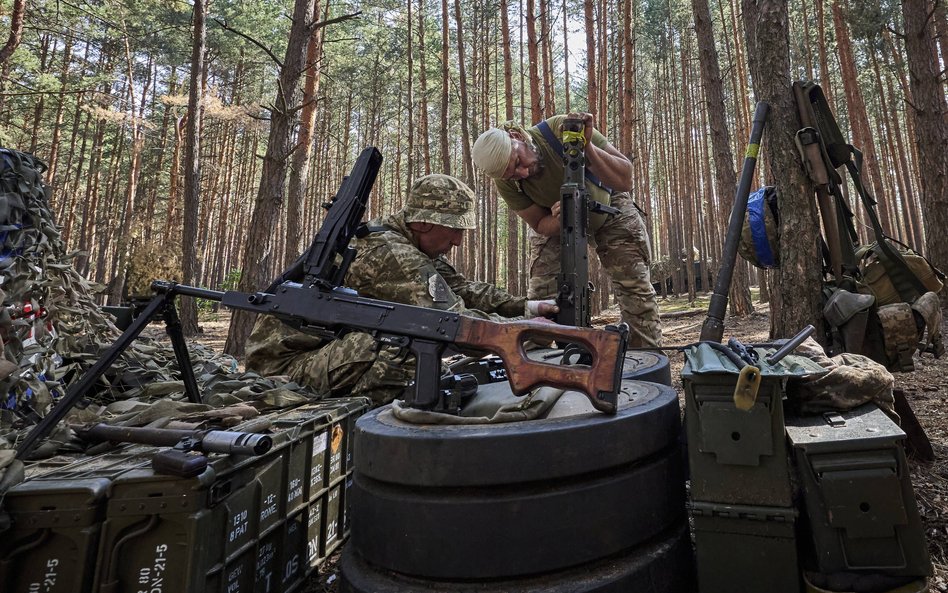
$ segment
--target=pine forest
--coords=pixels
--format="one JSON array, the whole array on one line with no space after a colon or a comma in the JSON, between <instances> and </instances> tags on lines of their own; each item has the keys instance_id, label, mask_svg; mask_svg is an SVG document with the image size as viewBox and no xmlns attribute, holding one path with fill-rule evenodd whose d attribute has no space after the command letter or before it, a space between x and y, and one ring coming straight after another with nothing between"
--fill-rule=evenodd
<instances>
[{"instance_id":1,"label":"pine forest","mask_svg":"<svg viewBox=\"0 0 948 593\"><path fill-rule=\"evenodd\" d=\"M120 300L130 259L143 250L177 259L183 282L209 287L260 288L298 255L322 220L323 208L364 146L378 146L385 160L369 204L372 218L400 208L412 179L434 171L462 178L477 194L477 227L451 255L461 272L523 294L528 273L525 225L496 198L492 183L472 166L471 145L481 132L508 119L530 124L555 114L584 110L594 114L597 126L635 165L634 200L646 214L653 253L652 278L662 294L705 290L719 266L724 234L756 101L770 100L773 113L765 133L755 185L800 183L784 172L788 158L801 169L791 138L798 128L789 85L796 80L818 80L846 135L863 153L866 180L886 233L928 255L936 266L948 269L948 137L945 105L948 16L944 2L924 0L588 0L369 0L2 0L0 19L9 35L0 51L0 145L34 153L49 165L50 204L80 273L107 287L105 299ZM808 191L786 201L800 212L787 214L786 253L796 240L810 253L818 227ZM786 279L739 264L734 288L759 285L762 300ZM609 306L610 290L597 291L597 308ZM861 239L869 238L868 223L856 216ZM748 311L754 304L736 299L731 308ZM596 262L590 273L607 284Z\"/></svg>"}]
</instances>

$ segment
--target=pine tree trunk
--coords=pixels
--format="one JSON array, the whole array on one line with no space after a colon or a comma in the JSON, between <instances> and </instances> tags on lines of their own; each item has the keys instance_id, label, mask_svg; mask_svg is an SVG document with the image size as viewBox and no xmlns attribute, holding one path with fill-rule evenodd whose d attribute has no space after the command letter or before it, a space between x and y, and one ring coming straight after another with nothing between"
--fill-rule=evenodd
<instances>
[{"instance_id":1,"label":"pine tree trunk","mask_svg":"<svg viewBox=\"0 0 948 593\"><path fill-rule=\"evenodd\" d=\"M198 235L198 227L202 214L200 205L201 197L201 139L203 124L203 82L205 66L205 48L207 40L206 17L207 5L206 0L195 0L193 7L193 29L187 124L185 135L183 213L182 246L182 283L187 284L194 284L196 280ZM185 336L193 336L200 332L197 316L196 299L184 298L181 302L181 320L182 330Z\"/></svg>"},{"instance_id":2,"label":"pine tree trunk","mask_svg":"<svg viewBox=\"0 0 948 593\"><path fill-rule=\"evenodd\" d=\"M526 24L529 72L528 76L530 93L531 123L537 123L543 119L543 109L540 76L538 68L538 41L536 31L535 0L526 0Z\"/></svg>"},{"instance_id":3,"label":"pine tree trunk","mask_svg":"<svg viewBox=\"0 0 948 593\"><path fill-rule=\"evenodd\" d=\"M296 148L292 155L287 192L287 227L286 232L287 246L285 250L284 265L289 267L299 255L303 248L302 243L301 209L309 175L313 140L313 134L320 80L320 64L322 56L322 27L314 26L307 45L302 102ZM320 0L313 0L313 14L316 19L320 13Z\"/></svg>"},{"instance_id":4,"label":"pine tree trunk","mask_svg":"<svg viewBox=\"0 0 948 593\"><path fill-rule=\"evenodd\" d=\"M726 116L727 111L724 100L723 88L714 40L710 11L707 0L692 0L702 77L708 104L708 115L714 162L716 191L723 204L726 197L734 194L737 186L737 178ZM729 303L731 315L744 316L753 312L753 306L750 297L746 268L735 261L724 261L720 266L733 266L732 282L729 291ZM727 228L730 212L730 208L721 208L720 228Z\"/></svg>"},{"instance_id":5,"label":"pine tree trunk","mask_svg":"<svg viewBox=\"0 0 948 593\"><path fill-rule=\"evenodd\" d=\"M877 209L881 225L886 232L891 232L892 226L888 210L883 202L886 198L881 181L881 176L877 160L875 144L870 130L865 103L859 86L851 40L840 0L834 0L832 10L844 91L852 136L852 144L863 152L864 165L862 176L871 185L874 196L879 202ZM865 208L859 210L866 216ZM864 221L868 226L868 217Z\"/></svg>"},{"instance_id":6,"label":"pine tree trunk","mask_svg":"<svg viewBox=\"0 0 948 593\"><path fill-rule=\"evenodd\" d=\"M587 70L587 111L597 117L597 101L599 94L596 67L596 25L593 14L593 2L590 0L584 1L584 16L587 54L586 58ZM597 119L597 126L602 130L602 123Z\"/></svg>"},{"instance_id":7,"label":"pine tree trunk","mask_svg":"<svg viewBox=\"0 0 948 593\"><path fill-rule=\"evenodd\" d=\"M948 111L938 66L935 57L932 25L929 19L929 3L925 0L903 0L902 11L905 23L905 44L911 83L912 97L909 107L914 116L916 137L921 175L921 190L920 195L926 235L926 254L934 266L943 270L948 268L948 122L945 118ZM941 292L943 307L948 307L948 290Z\"/></svg>"},{"instance_id":8,"label":"pine tree trunk","mask_svg":"<svg viewBox=\"0 0 948 593\"><path fill-rule=\"evenodd\" d=\"M239 285L241 291L250 293L265 285L269 280L268 273L272 266L270 247L273 230L279 218L285 195L284 187L291 147L293 116L295 112L297 91L313 22L313 0L296 0L288 43L279 78L278 90L274 102L266 153L263 159L263 169L243 252L243 269ZM255 319L254 315L241 311L234 311L224 348L225 352L237 357L242 356Z\"/></svg>"},{"instance_id":9,"label":"pine tree trunk","mask_svg":"<svg viewBox=\"0 0 948 593\"><path fill-rule=\"evenodd\" d=\"M126 262L129 252L133 218L136 208L136 200L142 164L142 156L145 140L144 118L145 102L152 80L152 65L150 57L147 69L149 75L144 82L140 103L135 100L133 80L133 60L127 37L125 43L126 57L126 74L128 78L128 97L131 117L129 118L131 131L130 161L125 196L123 215L116 239L112 244L116 251L116 256L113 260L113 277L109 300L113 304L121 303L124 291Z\"/></svg>"},{"instance_id":10,"label":"pine tree trunk","mask_svg":"<svg viewBox=\"0 0 948 593\"><path fill-rule=\"evenodd\" d=\"M425 0L419 0L418 13L418 28L419 80L420 105L419 112L419 136L422 147L424 176L432 173L431 164L429 130L427 88L425 40Z\"/></svg>"},{"instance_id":11,"label":"pine tree trunk","mask_svg":"<svg viewBox=\"0 0 948 593\"><path fill-rule=\"evenodd\" d=\"M688 63L690 59L690 45L688 39L682 39L680 51L681 79L681 93L684 100L682 107L682 126L681 158L685 166L679 169L680 188L679 196L697 196L696 188L693 182L693 177L686 172L693 172L693 141L692 136L693 122L690 102L688 98L690 94L690 82L688 74ZM695 200L684 199L679 201L683 216L684 250L685 274L689 302L694 302L696 298L694 267L694 229L693 204Z\"/></svg>"},{"instance_id":12,"label":"pine tree trunk","mask_svg":"<svg viewBox=\"0 0 948 593\"><path fill-rule=\"evenodd\" d=\"M512 74L513 69L512 64L510 30L507 0L500 0L500 15L501 23L500 27L503 56L504 111L506 120L514 120L514 104ZM506 231L507 235L506 248L507 268L506 287L509 292L519 294L520 259L519 250L519 232L521 220L514 210L505 206L506 214ZM493 184L489 184L488 190L491 194L488 199L498 200Z\"/></svg>"},{"instance_id":13,"label":"pine tree trunk","mask_svg":"<svg viewBox=\"0 0 948 593\"><path fill-rule=\"evenodd\" d=\"M781 201L782 229L779 242L781 265L776 274L776 286L772 293L772 337L790 337L808 324L818 324L821 314L821 273L818 245L819 227L813 197L814 189L806 176L793 140L799 126L792 94L789 61L788 17L786 3L779 0L742 0L748 49L756 58L751 71L757 99L769 103L770 113L764 137L764 155Z\"/></svg>"},{"instance_id":14,"label":"pine tree trunk","mask_svg":"<svg viewBox=\"0 0 948 593\"><path fill-rule=\"evenodd\" d=\"M0 50L0 111L2 111L4 106L4 87L8 77L9 69L9 59L20 43L22 39L26 9L26 0L14 0L10 18L10 31L7 40Z\"/></svg>"},{"instance_id":15,"label":"pine tree trunk","mask_svg":"<svg viewBox=\"0 0 948 593\"><path fill-rule=\"evenodd\" d=\"M449 96L448 88L450 83L449 72L449 38L448 34L449 28L448 5L447 0L441 0L442 14L442 50L441 63L442 67L441 110L440 149L442 174L451 175L451 161L449 153L448 132Z\"/></svg>"}]
</instances>

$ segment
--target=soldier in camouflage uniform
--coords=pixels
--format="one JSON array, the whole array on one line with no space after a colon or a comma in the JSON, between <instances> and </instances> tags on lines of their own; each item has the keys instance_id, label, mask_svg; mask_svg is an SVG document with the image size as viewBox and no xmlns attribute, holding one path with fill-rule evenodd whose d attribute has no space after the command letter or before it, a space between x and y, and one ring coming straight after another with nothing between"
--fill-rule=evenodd
<instances>
[{"instance_id":1,"label":"soldier in camouflage uniform","mask_svg":"<svg viewBox=\"0 0 948 593\"><path fill-rule=\"evenodd\" d=\"M475 142L472 156L477 166L493 179L500 196L530 227L529 237L532 255L528 298L552 298L557 292L556 279L560 266L560 190L564 177L563 157L548 142L541 127L545 124L550 135L560 138L564 115L557 115L527 130L512 122L483 133ZM628 192L632 186L631 162L595 129L592 114L569 114L585 119L587 172L599 177L602 187L587 179L586 185L592 199L620 210L620 214L608 217L590 214L588 234L602 265L611 279L623 320L631 327L629 345L635 347L661 346L661 329L658 307L649 274L650 252L648 233L639 211Z\"/></svg>"},{"instance_id":2,"label":"soldier in camouflage uniform","mask_svg":"<svg viewBox=\"0 0 948 593\"><path fill-rule=\"evenodd\" d=\"M443 257L452 247L460 244L465 230L474 228L474 193L463 182L446 175L435 174L420 178L409 189L407 203L401 211L385 219L368 222L370 234L352 241L358 253L346 276L346 286L357 290L361 296L444 310L496 321L556 313L555 305L512 295L487 283L468 281ZM260 316L247 345L247 368L264 375L285 375L322 393L333 395L366 395L380 405L399 397L414 375L413 357L403 348L377 344L368 333L354 331L331 341L295 330L271 316Z\"/></svg>"}]
</instances>

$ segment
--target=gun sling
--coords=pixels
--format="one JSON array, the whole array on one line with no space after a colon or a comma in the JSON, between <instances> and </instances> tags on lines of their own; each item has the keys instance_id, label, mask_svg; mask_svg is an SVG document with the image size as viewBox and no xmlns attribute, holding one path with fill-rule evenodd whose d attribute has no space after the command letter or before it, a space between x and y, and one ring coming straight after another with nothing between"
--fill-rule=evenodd
<instances>
[{"instance_id":1,"label":"gun sling","mask_svg":"<svg viewBox=\"0 0 948 593\"><path fill-rule=\"evenodd\" d=\"M857 235L852 221L853 215L842 198L840 187L842 180L837 169L845 164L871 225L876 242L875 252L895 288L905 302L911 303L927 290L891 243L892 239L885 234L875 210L877 202L869 193L862 181L862 153L846 141L838 125L820 86L812 81L794 83L794 88L804 130L813 127L817 133L815 139L820 147L819 152L828 175L826 179L829 193L835 198L836 212L836 226L830 222L830 217L824 216L824 226L830 239L829 250L831 254L841 253L844 266L852 271L856 267L854 243ZM808 172L821 167L819 163L814 163L809 158ZM816 183L824 180L817 175L810 175ZM825 205L820 202L821 214ZM837 283L841 282L843 278L837 277ZM832 245L834 241L840 242L837 246Z\"/></svg>"}]
</instances>

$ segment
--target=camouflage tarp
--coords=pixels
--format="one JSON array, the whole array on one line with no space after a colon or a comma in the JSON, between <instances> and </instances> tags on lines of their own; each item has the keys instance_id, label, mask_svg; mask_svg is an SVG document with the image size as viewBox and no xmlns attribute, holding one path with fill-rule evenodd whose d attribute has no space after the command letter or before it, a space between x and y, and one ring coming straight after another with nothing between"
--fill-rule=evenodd
<instances>
[{"instance_id":1,"label":"camouflage tarp","mask_svg":"<svg viewBox=\"0 0 948 593\"><path fill-rule=\"evenodd\" d=\"M49 208L41 177L47 166L30 154L0 148L0 337L4 349L0 365L0 493L23 478L23 467L9 451L108 348L120 334L109 315L102 312L94 300L101 287L80 276L72 265L77 252L68 252ZM279 378L263 378L253 373L238 373L235 359L192 344L189 349L194 370L205 404L188 403L171 346L141 337L118 360L86 398L30 457L39 458L64 451L80 451L84 446L65 425L71 422L106 421L135 426L184 415L206 424L227 425L226 414L208 413L216 408L251 400L257 408L292 406L316 397L313 393ZM146 280L138 279L136 287Z\"/></svg>"}]
</instances>

